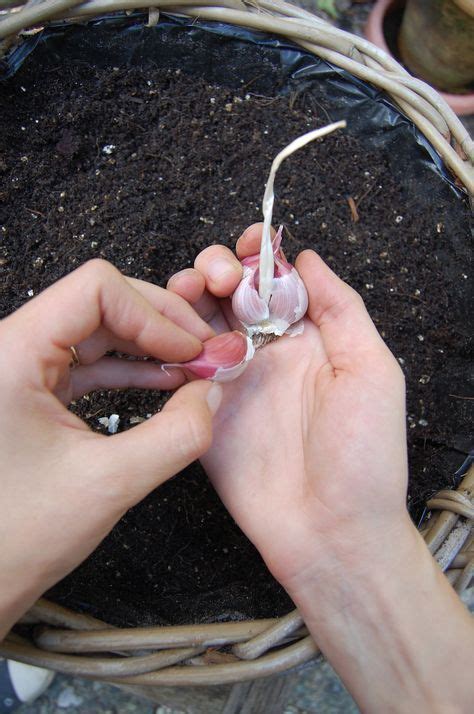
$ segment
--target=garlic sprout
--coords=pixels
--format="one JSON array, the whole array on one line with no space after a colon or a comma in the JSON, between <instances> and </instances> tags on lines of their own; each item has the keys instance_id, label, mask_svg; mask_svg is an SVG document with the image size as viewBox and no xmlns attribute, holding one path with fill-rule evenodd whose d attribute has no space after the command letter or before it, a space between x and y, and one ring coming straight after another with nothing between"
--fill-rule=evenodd
<instances>
[{"instance_id":1,"label":"garlic sprout","mask_svg":"<svg viewBox=\"0 0 474 714\"><path fill-rule=\"evenodd\" d=\"M294 140L277 154L272 164L266 186L262 204L262 208L264 219L260 252L259 269L259 296L268 304L271 295L274 273L274 256L270 232L274 200L274 182L277 170L285 159L296 151L315 139L325 136L339 128L346 128L346 122L342 120L309 132Z\"/></svg>"}]
</instances>

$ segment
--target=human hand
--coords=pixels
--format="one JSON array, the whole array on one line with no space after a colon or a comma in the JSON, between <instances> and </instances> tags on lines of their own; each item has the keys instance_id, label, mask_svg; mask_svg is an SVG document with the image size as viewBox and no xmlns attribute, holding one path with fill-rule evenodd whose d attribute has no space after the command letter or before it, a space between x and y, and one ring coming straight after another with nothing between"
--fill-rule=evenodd
<instances>
[{"instance_id":1,"label":"human hand","mask_svg":"<svg viewBox=\"0 0 474 714\"><path fill-rule=\"evenodd\" d=\"M295 264L309 291L309 307L303 335L283 338L260 349L239 380L225 386L224 401L216 418L213 444L202 461L219 494L237 522L260 551L276 578L289 590L294 592L301 580L317 569L334 568L338 550L345 561L353 555L354 565L364 561L360 551L366 547L372 558L379 549L382 532L388 542L409 524L405 506L407 475L405 428L404 381L398 365L371 322L359 295L339 279L312 250L303 252ZM228 248L212 245L198 256L195 269L176 274L169 282L169 288L192 302L199 313L219 331L233 328L226 297L232 293L240 279L239 263ZM236 243L239 259L259 251L261 224L250 227ZM220 279L213 279L213 266L220 260L228 261L229 271ZM203 292L202 274L208 291Z\"/></svg>"},{"instance_id":2,"label":"human hand","mask_svg":"<svg viewBox=\"0 0 474 714\"><path fill-rule=\"evenodd\" d=\"M65 408L65 403L95 389L126 388L176 389L184 380L177 370L170 376L150 361L129 360L103 356L110 350L168 361L181 361L195 357L213 331L184 300L152 284L125 278L105 261L91 261L49 288L0 323L1 364L0 377L0 450L2 457L0 528L0 637L38 596L82 561L106 535L123 513L158 485L202 454L210 445L213 415L220 398L220 387L201 381L181 387L160 413L129 431L109 437L91 431L80 419ZM81 365L71 371L71 344L75 346Z\"/></svg>"},{"instance_id":3,"label":"human hand","mask_svg":"<svg viewBox=\"0 0 474 714\"><path fill-rule=\"evenodd\" d=\"M322 652L328 658L364 712L468 712L474 695L470 671L474 641L473 623L409 519L405 505L407 479L404 380L397 363L378 334L359 295L335 275L314 252L304 250L295 263L310 295L304 333L294 338L285 337L260 349L238 380L224 385L224 399L214 423L214 442L201 461L228 509L264 558L270 570L290 594ZM191 302L199 313L219 331L235 328L228 300L243 274L232 252L221 246L210 246L197 257L194 270L187 270L172 277L168 287ZM241 258L259 251L261 225L253 225L237 241L237 255Z\"/></svg>"}]
</instances>

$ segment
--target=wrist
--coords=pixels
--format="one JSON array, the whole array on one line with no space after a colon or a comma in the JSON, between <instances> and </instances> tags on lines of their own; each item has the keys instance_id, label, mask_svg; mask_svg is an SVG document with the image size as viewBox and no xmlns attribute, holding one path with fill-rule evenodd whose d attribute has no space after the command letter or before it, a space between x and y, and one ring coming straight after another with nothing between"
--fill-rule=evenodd
<instances>
[{"instance_id":1,"label":"wrist","mask_svg":"<svg viewBox=\"0 0 474 714\"><path fill-rule=\"evenodd\" d=\"M62 563L51 559L47 545L37 540L37 545L35 549L31 542L27 542L17 531L17 547L4 549L0 554L0 641L25 612L62 576Z\"/></svg>"},{"instance_id":2,"label":"wrist","mask_svg":"<svg viewBox=\"0 0 474 714\"><path fill-rule=\"evenodd\" d=\"M364 712L406 712L411 711L468 712L468 702L474 695L469 672L474 644L474 632L472 620L430 554L421 537L407 517L394 540L383 535L371 552L363 545L358 564L352 548L335 550L332 565L326 564L289 585L288 590L323 653L333 665Z\"/></svg>"},{"instance_id":3,"label":"wrist","mask_svg":"<svg viewBox=\"0 0 474 714\"><path fill-rule=\"evenodd\" d=\"M294 599L299 599L316 587L320 598L327 598L329 603L333 602L332 588L337 587L343 582L369 581L374 573L383 571L389 565L393 569L397 560L403 561L403 553L408 552L422 539L413 525L405 508L397 512L392 512L389 518L360 519L354 518L350 523L334 519L330 522L313 524L298 536L302 546L298 551L304 555L292 559L292 567L276 573L277 578Z\"/></svg>"},{"instance_id":4,"label":"wrist","mask_svg":"<svg viewBox=\"0 0 474 714\"><path fill-rule=\"evenodd\" d=\"M2 570L0 593L0 641L4 638L7 633L20 618L36 601L43 594L47 587L43 582L41 578L37 577L29 570L28 577L16 570L7 569L9 570Z\"/></svg>"}]
</instances>

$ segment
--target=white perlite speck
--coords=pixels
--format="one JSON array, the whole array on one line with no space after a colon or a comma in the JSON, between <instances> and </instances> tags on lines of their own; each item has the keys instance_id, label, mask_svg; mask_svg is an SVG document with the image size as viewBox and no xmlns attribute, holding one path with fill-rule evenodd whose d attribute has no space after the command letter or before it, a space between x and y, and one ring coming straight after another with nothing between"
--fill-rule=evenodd
<instances>
[{"instance_id":1,"label":"white perlite speck","mask_svg":"<svg viewBox=\"0 0 474 714\"><path fill-rule=\"evenodd\" d=\"M113 414L109 416L108 425L108 431L110 434L114 434L117 432L119 423L120 422L120 418L118 414Z\"/></svg>"},{"instance_id":2,"label":"white perlite speck","mask_svg":"<svg viewBox=\"0 0 474 714\"><path fill-rule=\"evenodd\" d=\"M111 414L110 417L102 417L98 419L98 422L107 429L110 434L114 434L117 432L119 423L120 422L120 418L118 414Z\"/></svg>"}]
</instances>

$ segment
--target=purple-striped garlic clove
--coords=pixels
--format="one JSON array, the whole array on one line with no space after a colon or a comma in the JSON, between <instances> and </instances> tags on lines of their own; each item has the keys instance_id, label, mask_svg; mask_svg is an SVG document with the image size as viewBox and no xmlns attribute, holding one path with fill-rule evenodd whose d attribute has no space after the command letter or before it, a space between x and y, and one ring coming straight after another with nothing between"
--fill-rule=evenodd
<instances>
[{"instance_id":1,"label":"purple-striped garlic clove","mask_svg":"<svg viewBox=\"0 0 474 714\"><path fill-rule=\"evenodd\" d=\"M254 355L255 351L251 340L240 332L234 331L218 335L204 342L202 351L195 359L182 363L163 364L162 369L166 372L169 368L176 367L184 369L192 373L195 377L220 382L226 382L234 380L243 372Z\"/></svg>"},{"instance_id":2,"label":"purple-striped garlic clove","mask_svg":"<svg viewBox=\"0 0 474 714\"><path fill-rule=\"evenodd\" d=\"M258 266L252 267L243 261L243 276L239 284L232 297L232 310L235 316L247 327L251 325L260 323L269 319L269 307L264 300L260 297L256 283L256 276L258 272Z\"/></svg>"},{"instance_id":3,"label":"purple-striped garlic clove","mask_svg":"<svg viewBox=\"0 0 474 714\"><path fill-rule=\"evenodd\" d=\"M295 268L292 268L290 272L274 278L272 292L269 304L269 322L273 324L275 329L274 333L280 336L286 333L290 326L300 321L304 316L308 307L308 296L304 284Z\"/></svg>"}]
</instances>

